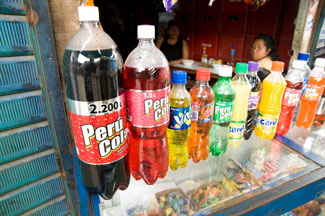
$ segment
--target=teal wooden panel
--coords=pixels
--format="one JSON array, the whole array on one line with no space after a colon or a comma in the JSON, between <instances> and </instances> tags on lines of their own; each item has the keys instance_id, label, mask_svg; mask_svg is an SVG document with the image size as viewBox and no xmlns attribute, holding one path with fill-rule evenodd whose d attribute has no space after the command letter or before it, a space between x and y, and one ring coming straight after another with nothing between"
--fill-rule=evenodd
<instances>
[{"instance_id":1,"label":"teal wooden panel","mask_svg":"<svg viewBox=\"0 0 325 216\"><path fill-rule=\"evenodd\" d=\"M7 14L19 15L23 15L25 14L25 10L26 6L25 5L24 0L1 0L0 9L0 13Z\"/></svg>"},{"instance_id":2,"label":"teal wooden panel","mask_svg":"<svg viewBox=\"0 0 325 216\"><path fill-rule=\"evenodd\" d=\"M52 145L51 134L49 126L47 122L38 123L21 128L3 132L0 133L0 165L9 162L29 155L33 153L37 153L43 150L49 149Z\"/></svg>"},{"instance_id":3,"label":"teal wooden panel","mask_svg":"<svg viewBox=\"0 0 325 216\"><path fill-rule=\"evenodd\" d=\"M16 163L12 164L0 166L0 195L1 195L25 185L32 183L32 182L50 175L58 171L55 157L53 149L48 151L37 154L16 162Z\"/></svg>"},{"instance_id":4,"label":"teal wooden panel","mask_svg":"<svg viewBox=\"0 0 325 216\"><path fill-rule=\"evenodd\" d=\"M34 208L64 193L63 188L62 182L59 174L56 174L41 181L37 182L22 188L6 194L0 197L0 211L2 215L9 216L13 216L22 214L24 212Z\"/></svg>"},{"instance_id":5,"label":"teal wooden panel","mask_svg":"<svg viewBox=\"0 0 325 216\"><path fill-rule=\"evenodd\" d=\"M58 202L48 206L39 211L35 213L29 215L38 216L47 216L51 215L60 216L67 215L69 212L68 213L67 200L65 199Z\"/></svg>"},{"instance_id":6,"label":"teal wooden panel","mask_svg":"<svg viewBox=\"0 0 325 216\"><path fill-rule=\"evenodd\" d=\"M0 131L8 130L14 128L20 127L29 124L31 124L45 120L45 114L44 107L42 99L41 91L36 91L20 94L0 97Z\"/></svg>"},{"instance_id":7,"label":"teal wooden panel","mask_svg":"<svg viewBox=\"0 0 325 216\"><path fill-rule=\"evenodd\" d=\"M32 50L33 50L30 35L29 33L27 20L23 21L21 17L17 17L18 21L14 21L16 20L14 16L0 15L0 57L9 56L25 55L29 55L33 53Z\"/></svg>"},{"instance_id":8,"label":"teal wooden panel","mask_svg":"<svg viewBox=\"0 0 325 216\"><path fill-rule=\"evenodd\" d=\"M0 96L5 95L22 92L30 91L40 89L40 84L36 67L35 56L25 56L23 57L14 57L0 58Z\"/></svg>"}]
</instances>

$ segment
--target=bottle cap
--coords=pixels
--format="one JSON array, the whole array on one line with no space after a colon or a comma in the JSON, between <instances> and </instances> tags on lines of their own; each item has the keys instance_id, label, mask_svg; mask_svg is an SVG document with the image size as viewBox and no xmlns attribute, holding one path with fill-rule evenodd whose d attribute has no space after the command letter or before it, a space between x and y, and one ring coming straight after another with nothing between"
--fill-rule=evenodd
<instances>
[{"instance_id":1,"label":"bottle cap","mask_svg":"<svg viewBox=\"0 0 325 216\"><path fill-rule=\"evenodd\" d=\"M306 61L300 60L294 60L292 66L293 68L300 69L304 70L304 67L306 63L304 62Z\"/></svg>"},{"instance_id":2,"label":"bottle cap","mask_svg":"<svg viewBox=\"0 0 325 216\"><path fill-rule=\"evenodd\" d=\"M219 68L219 76L226 77L231 77L232 75L232 69L234 69L230 66L226 65L221 65Z\"/></svg>"},{"instance_id":3,"label":"bottle cap","mask_svg":"<svg viewBox=\"0 0 325 216\"><path fill-rule=\"evenodd\" d=\"M206 81L210 80L210 70L206 68L198 68L196 74L196 78L197 80Z\"/></svg>"},{"instance_id":4,"label":"bottle cap","mask_svg":"<svg viewBox=\"0 0 325 216\"><path fill-rule=\"evenodd\" d=\"M257 71L259 66L258 62L254 61L248 61L248 71Z\"/></svg>"},{"instance_id":5,"label":"bottle cap","mask_svg":"<svg viewBox=\"0 0 325 216\"><path fill-rule=\"evenodd\" d=\"M98 7L94 6L79 6L78 9L79 21L99 21L99 12Z\"/></svg>"},{"instance_id":6,"label":"bottle cap","mask_svg":"<svg viewBox=\"0 0 325 216\"><path fill-rule=\"evenodd\" d=\"M146 39L154 39L155 37L155 29L154 25L138 25L137 28L137 34L139 40L139 38Z\"/></svg>"},{"instance_id":7,"label":"bottle cap","mask_svg":"<svg viewBox=\"0 0 325 216\"><path fill-rule=\"evenodd\" d=\"M282 72L283 72L284 68L284 62L278 61L273 61L272 64L271 71Z\"/></svg>"},{"instance_id":8,"label":"bottle cap","mask_svg":"<svg viewBox=\"0 0 325 216\"><path fill-rule=\"evenodd\" d=\"M307 61L309 60L310 54L308 53L299 53L298 56L298 60Z\"/></svg>"},{"instance_id":9,"label":"bottle cap","mask_svg":"<svg viewBox=\"0 0 325 216\"><path fill-rule=\"evenodd\" d=\"M178 70L180 71L173 71L172 74L172 83L179 84L186 84L187 80L187 73L188 72L184 71Z\"/></svg>"},{"instance_id":10,"label":"bottle cap","mask_svg":"<svg viewBox=\"0 0 325 216\"><path fill-rule=\"evenodd\" d=\"M325 67L325 58L316 58L315 63L314 65L317 66L321 67Z\"/></svg>"},{"instance_id":11,"label":"bottle cap","mask_svg":"<svg viewBox=\"0 0 325 216\"><path fill-rule=\"evenodd\" d=\"M248 64L244 63L236 63L235 72L238 73L243 73L243 74L247 73L248 68Z\"/></svg>"}]
</instances>

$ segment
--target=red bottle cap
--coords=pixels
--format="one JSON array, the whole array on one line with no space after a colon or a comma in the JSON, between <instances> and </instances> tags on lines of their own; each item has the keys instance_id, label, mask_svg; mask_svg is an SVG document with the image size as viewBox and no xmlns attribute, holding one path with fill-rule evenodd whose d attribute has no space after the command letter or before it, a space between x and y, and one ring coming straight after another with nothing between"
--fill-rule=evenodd
<instances>
[{"instance_id":1,"label":"red bottle cap","mask_svg":"<svg viewBox=\"0 0 325 216\"><path fill-rule=\"evenodd\" d=\"M284 68L284 62L278 61L273 61L272 64L271 71L282 72L283 72Z\"/></svg>"},{"instance_id":2,"label":"red bottle cap","mask_svg":"<svg viewBox=\"0 0 325 216\"><path fill-rule=\"evenodd\" d=\"M206 68L198 68L196 74L196 79L198 80L205 81L210 80L210 70Z\"/></svg>"}]
</instances>

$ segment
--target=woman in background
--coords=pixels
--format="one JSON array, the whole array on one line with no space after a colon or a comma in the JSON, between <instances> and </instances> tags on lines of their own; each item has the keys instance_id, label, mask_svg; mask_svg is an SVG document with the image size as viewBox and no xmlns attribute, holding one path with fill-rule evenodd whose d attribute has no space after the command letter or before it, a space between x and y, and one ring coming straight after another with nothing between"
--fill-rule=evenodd
<instances>
[{"instance_id":1,"label":"woman in background","mask_svg":"<svg viewBox=\"0 0 325 216\"><path fill-rule=\"evenodd\" d=\"M179 64L181 63L183 59L188 59L189 57L189 48L188 44L185 40L180 37L180 27L179 25L176 21L172 20L168 22L168 25L166 31L165 37L159 38L158 39L156 44L158 48L162 51L171 65L174 64Z\"/></svg>"},{"instance_id":2,"label":"woman in background","mask_svg":"<svg viewBox=\"0 0 325 216\"><path fill-rule=\"evenodd\" d=\"M272 62L275 61L279 61L280 59L275 46L274 41L270 35L266 34L260 34L255 37L253 44L251 48L251 59L258 62L259 64L259 70L258 75L261 80L262 81L270 72L272 66Z\"/></svg>"}]
</instances>

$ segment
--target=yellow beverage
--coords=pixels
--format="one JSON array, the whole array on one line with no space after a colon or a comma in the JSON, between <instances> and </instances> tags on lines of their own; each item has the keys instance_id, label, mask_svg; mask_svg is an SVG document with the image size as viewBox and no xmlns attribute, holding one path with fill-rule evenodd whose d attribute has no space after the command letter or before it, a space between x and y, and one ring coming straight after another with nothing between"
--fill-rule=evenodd
<instances>
[{"instance_id":1,"label":"yellow beverage","mask_svg":"<svg viewBox=\"0 0 325 216\"><path fill-rule=\"evenodd\" d=\"M235 89L235 93L234 108L232 120L229 127L229 144L236 148L240 146L243 141L243 137L245 126L245 121L247 117L248 109L248 101L251 90L251 86L246 76L248 65L245 63L236 63L236 75L231 81Z\"/></svg>"},{"instance_id":2,"label":"yellow beverage","mask_svg":"<svg viewBox=\"0 0 325 216\"><path fill-rule=\"evenodd\" d=\"M276 132L276 128L278 121L279 114L281 110L281 103L284 90L286 86L286 82L281 73L283 71L284 63L276 61L272 65L272 70L270 75L266 77L263 81L263 89L261 99L259 106L259 114L257 123L255 129L255 133L259 138L272 140Z\"/></svg>"}]
</instances>

